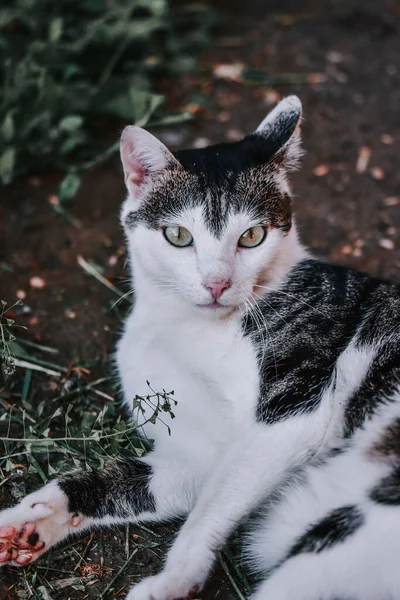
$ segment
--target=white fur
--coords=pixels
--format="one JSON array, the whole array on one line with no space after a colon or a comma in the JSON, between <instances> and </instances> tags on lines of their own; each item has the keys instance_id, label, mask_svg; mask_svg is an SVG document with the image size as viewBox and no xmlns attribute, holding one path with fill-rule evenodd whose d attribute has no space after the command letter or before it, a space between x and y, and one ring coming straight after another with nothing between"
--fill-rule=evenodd
<instances>
[{"instance_id":1,"label":"white fur","mask_svg":"<svg viewBox=\"0 0 400 600\"><path fill-rule=\"evenodd\" d=\"M392 465L370 459L369 451L384 429L400 417L400 390L390 404L353 436L348 450L328 460L325 465L308 466L305 470L305 482L289 487L285 497L260 520L249 541L248 551L253 569L265 572L278 563L287 553L296 540L313 524L333 510L348 505L356 505L365 515L365 524L346 541L320 553L300 554L288 560L260 586L252 599L261 600L272 598L307 600L314 598L329 600L333 597L354 598L358 600L397 599L400 595L400 582L395 562L400 550L400 521L397 507L377 505L368 499L368 493L380 479L392 472Z\"/></svg>"},{"instance_id":2,"label":"white fur","mask_svg":"<svg viewBox=\"0 0 400 600\"><path fill-rule=\"evenodd\" d=\"M179 249L168 244L160 230L148 230L143 224L126 230L136 304L126 322L116 355L126 406L132 410L133 397L149 395L148 380L155 391L174 391L176 419L168 421L172 435L161 421L145 422L153 411L149 408L135 415L145 434L156 442L154 450L143 459L154 468L149 487L156 501L156 512L139 514L138 520L162 520L176 516L189 515L169 553L163 572L138 584L126 597L130 600L169 600L186 597L193 587L203 585L213 565L215 554L238 524L266 499L287 477L287 473L320 456L338 441L342 429L344 402L360 384L374 356L374 348L359 350L353 345L344 350L336 366L336 381L327 384L317 408L310 414L297 414L271 426L255 422L255 411L259 393L259 373L255 347L242 333L241 319L248 305L254 302L254 292L265 293L257 284L261 272L268 277L268 289L279 288L291 268L307 254L297 239L295 227L285 236L277 229L270 231L264 243L253 249L238 248L237 240L249 228L257 224L245 213L231 214L219 240L207 229L200 209L187 207L164 224L187 227L194 239L194 246ZM276 510L272 509L258 527L249 545L252 561L262 572L279 561L305 526L346 497L358 501L376 473L377 465L369 464L360 476L360 465L365 466L363 437L375 433L367 428L353 439L362 441L357 447L327 463L327 468L307 467L307 484L295 486ZM361 600L377 599L370 590L378 590L376 582L363 597L351 577L362 570L361 556L372 563L371 553L366 557L365 534L361 532L352 539L353 550L351 562L327 550L312 561L309 556L297 556L263 584L255 595L256 600L314 599L329 600L330 582L338 577L338 564L343 570L343 594ZM156 139L137 128L130 128L123 133L121 152L128 192L121 219L139 207L149 189L149 174L155 178L174 159ZM42 515L56 531L48 534L49 545L70 533L65 498L55 482L37 492L36 501L47 507L54 499L60 507L60 528L54 520L53 513ZM387 542L384 537L391 520L383 509L375 508L369 526L386 554L400 550L400 542ZM26 518L37 521L43 517L33 515L30 496L23 505L0 514L0 524L19 524ZM296 97L289 97L268 116L257 131L265 132L285 110L302 110ZM229 279L232 285L221 295L221 309L206 308L212 300L207 281ZM105 518L95 524L113 524L119 519ZM368 563L371 577L379 578L372 564ZM388 556L389 569L398 553ZM388 574L386 588L390 593L391 580ZM349 461L344 477L344 455ZM296 159L296 142L290 158Z\"/></svg>"}]
</instances>

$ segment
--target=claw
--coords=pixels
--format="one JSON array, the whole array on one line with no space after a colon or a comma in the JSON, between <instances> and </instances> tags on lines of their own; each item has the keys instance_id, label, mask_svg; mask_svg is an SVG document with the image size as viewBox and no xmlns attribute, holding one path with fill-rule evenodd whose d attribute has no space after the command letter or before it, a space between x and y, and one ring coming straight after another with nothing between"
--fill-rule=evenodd
<instances>
[{"instance_id":1,"label":"claw","mask_svg":"<svg viewBox=\"0 0 400 600\"><path fill-rule=\"evenodd\" d=\"M32 553L28 552L26 553L19 553L16 559L16 563L21 565L26 564L31 561L32 557Z\"/></svg>"}]
</instances>

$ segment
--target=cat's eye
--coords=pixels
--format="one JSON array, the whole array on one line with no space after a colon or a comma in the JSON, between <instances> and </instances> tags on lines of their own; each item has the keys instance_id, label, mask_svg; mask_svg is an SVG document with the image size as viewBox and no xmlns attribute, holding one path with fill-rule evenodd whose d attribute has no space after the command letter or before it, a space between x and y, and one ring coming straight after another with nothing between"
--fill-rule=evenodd
<instances>
[{"instance_id":1,"label":"cat's eye","mask_svg":"<svg viewBox=\"0 0 400 600\"><path fill-rule=\"evenodd\" d=\"M253 248L261 244L264 240L267 232L265 227L261 226L255 226L250 228L242 234L237 244L241 247L249 248Z\"/></svg>"},{"instance_id":2,"label":"cat's eye","mask_svg":"<svg viewBox=\"0 0 400 600\"><path fill-rule=\"evenodd\" d=\"M193 244L193 237L189 231L185 228L180 226L168 226L163 229L164 236L169 243L177 247L185 247L189 246Z\"/></svg>"}]
</instances>

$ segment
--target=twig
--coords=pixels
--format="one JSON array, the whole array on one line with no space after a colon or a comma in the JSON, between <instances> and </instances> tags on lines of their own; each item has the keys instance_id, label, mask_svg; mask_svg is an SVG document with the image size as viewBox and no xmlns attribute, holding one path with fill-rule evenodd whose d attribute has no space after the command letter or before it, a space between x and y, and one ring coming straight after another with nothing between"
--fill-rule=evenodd
<instances>
[{"instance_id":1,"label":"twig","mask_svg":"<svg viewBox=\"0 0 400 600\"><path fill-rule=\"evenodd\" d=\"M241 591L237 585L229 570L229 569L222 556L222 555L221 551L218 555L219 561L232 586L237 595L239 599L240 600L246 600Z\"/></svg>"},{"instance_id":2,"label":"twig","mask_svg":"<svg viewBox=\"0 0 400 600\"><path fill-rule=\"evenodd\" d=\"M99 271L96 267L88 262L81 256L79 255L77 259L78 264L89 274L95 278L109 289L122 298L124 295L124 293L106 279Z\"/></svg>"},{"instance_id":3,"label":"twig","mask_svg":"<svg viewBox=\"0 0 400 600\"><path fill-rule=\"evenodd\" d=\"M135 548L129 557L116 574L101 593L97 599L102 600L107 592L118 578L120 575L132 560L138 551L138 548Z\"/></svg>"},{"instance_id":4,"label":"twig","mask_svg":"<svg viewBox=\"0 0 400 600\"><path fill-rule=\"evenodd\" d=\"M13 359L15 366L18 366L17 367L29 369L38 371L57 377L57 378L61 376L61 373L34 363L16 358Z\"/></svg>"}]
</instances>

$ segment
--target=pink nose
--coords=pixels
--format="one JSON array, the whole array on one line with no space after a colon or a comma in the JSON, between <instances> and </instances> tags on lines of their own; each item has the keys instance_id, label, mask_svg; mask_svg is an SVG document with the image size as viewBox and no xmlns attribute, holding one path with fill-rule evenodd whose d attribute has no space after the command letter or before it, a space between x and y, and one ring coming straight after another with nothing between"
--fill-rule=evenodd
<instances>
[{"instance_id":1,"label":"pink nose","mask_svg":"<svg viewBox=\"0 0 400 600\"><path fill-rule=\"evenodd\" d=\"M215 300L217 300L222 294L225 289L229 288L231 284L230 281L226 280L219 280L221 281L217 281L209 283L206 286L211 292Z\"/></svg>"}]
</instances>

